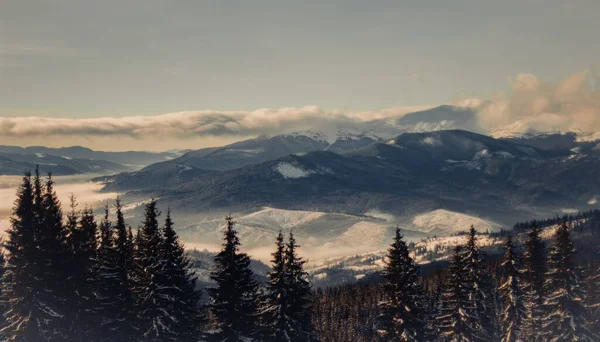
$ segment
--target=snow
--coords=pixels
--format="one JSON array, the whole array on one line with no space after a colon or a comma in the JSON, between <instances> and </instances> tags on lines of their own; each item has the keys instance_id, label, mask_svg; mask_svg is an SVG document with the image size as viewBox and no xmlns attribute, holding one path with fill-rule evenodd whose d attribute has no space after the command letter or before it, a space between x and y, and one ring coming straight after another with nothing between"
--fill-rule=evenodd
<instances>
[{"instance_id":1,"label":"snow","mask_svg":"<svg viewBox=\"0 0 600 342\"><path fill-rule=\"evenodd\" d=\"M177 173L180 174L184 172L192 170L193 168L187 165L179 164L177 166L178 168Z\"/></svg>"},{"instance_id":2,"label":"snow","mask_svg":"<svg viewBox=\"0 0 600 342\"><path fill-rule=\"evenodd\" d=\"M284 135L290 137L294 138L303 137L309 138L309 139L321 142L330 143L330 139L328 135L322 132L318 132L310 130L306 130L308 131L302 131L294 132Z\"/></svg>"},{"instance_id":3,"label":"snow","mask_svg":"<svg viewBox=\"0 0 600 342\"><path fill-rule=\"evenodd\" d=\"M273 169L278 172L286 179L294 179L305 178L316 172L309 170L305 170L301 168L286 162L279 162Z\"/></svg>"},{"instance_id":4,"label":"snow","mask_svg":"<svg viewBox=\"0 0 600 342\"><path fill-rule=\"evenodd\" d=\"M413 218L412 223L415 229L425 232L441 235L451 234L468 230L472 224L478 231L498 231L501 229L500 225L493 222L476 217L461 213L449 211L444 209L439 209L418 215Z\"/></svg>"},{"instance_id":5,"label":"snow","mask_svg":"<svg viewBox=\"0 0 600 342\"><path fill-rule=\"evenodd\" d=\"M422 140L422 142L423 144L433 146L439 146L442 144L441 141L432 137L427 137Z\"/></svg>"},{"instance_id":6,"label":"snow","mask_svg":"<svg viewBox=\"0 0 600 342\"><path fill-rule=\"evenodd\" d=\"M266 150L262 149L224 149L226 150L221 150L225 153L237 153L249 155L254 155L262 153Z\"/></svg>"}]
</instances>

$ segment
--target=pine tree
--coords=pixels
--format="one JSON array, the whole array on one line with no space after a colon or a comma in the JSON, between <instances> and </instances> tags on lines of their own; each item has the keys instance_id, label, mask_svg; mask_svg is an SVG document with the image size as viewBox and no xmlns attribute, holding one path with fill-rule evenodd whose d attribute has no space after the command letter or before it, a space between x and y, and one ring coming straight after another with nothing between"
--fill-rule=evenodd
<instances>
[{"instance_id":1,"label":"pine tree","mask_svg":"<svg viewBox=\"0 0 600 342\"><path fill-rule=\"evenodd\" d=\"M442 296L440 306L440 312L438 316L438 324L440 331L440 340L444 342L468 342L477 341L483 339L482 332L482 328L479 320L477 307L470 297L472 290L469 283L465 281L468 275L466 268L467 264L461 247L457 246L454 250L448 276Z\"/></svg>"},{"instance_id":2,"label":"pine tree","mask_svg":"<svg viewBox=\"0 0 600 342\"><path fill-rule=\"evenodd\" d=\"M502 315L502 342L512 342L525 341L522 331L523 326L526 319L525 297L523 291L523 286L521 282L520 261L512 241L512 236L510 233L505 244L505 253L501 265L503 276L503 282L499 288L501 295L503 308Z\"/></svg>"},{"instance_id":3,"label":"pine tree","mask_svg":"<svg viewBox=\"0 0 600 342\"><path fill-rule=\"evenodd\" d=\"M17 191L17 195L11 219L11 226L7 231L8 240L4 243L4 247L7 252L6 269L2 281L3 296L7 302L9 309L6 313L7 325L2 331L3 338L10 341L42 341L43 337L38 325L39 320L43 317L37 298L39 289L39 269L37 265L37 250L35 242L35 213L33 195L33 187L30 173L26 173Z\"/></svg>"},{"instance_id":4,"label":"pine tree","mask_svg":"<svg viewBox=\"0 0 600 342\"><path fill-rule=\"evenodd\" d=\"M69 290L72 294L69 298L69 306L71 309L72 324L71 335L73 339L84 339L90 341L96 340L98 335L97 326L97 322L95 314L94 289L95 276L93 268L97 243L96 239L97 227L92 210L88 206L84 209L80 217L76 209L76 199L71 195L71 211L67 216L66 228L68 232L67 241L71 259L71 267L73 267L70 278L68 282Z\"/></svg>"},{"instance_id":5,"label":"pine tree","mask_svg":"<svg viewBox=\"0 0 600 342\"><path fill-rule=\"evenodd\" d=\"M268 280L266 292L264 296L265 307L262 310L263 329L265 330L263 337L266 340L274 340L285 341L289 328L289 324L287 315L289 314L289 303L287 303L289 295L288 281L287 281L285 265L285 249L284 236L280 230L276 240L276 251L272 253L273 259L271 260L272 266L272 271L267 274Z\"/></svg>"},{"instance_id":6,"label":"pine tree","mask_svg":"<svg viewBox=\"0 0 600 342\"><path fill-rule=\"evenodd\" d=\"M538 341L542 341L541 333L541 321L544 315L543 311L545 274L547 269L546 264L546 251L545 244L540 235L540 231L534 221L528 234L528 238L525 245L526 249L523 255L523 277L525 288L527 316L527 321L525 324L524 332L526 340L534 342Z\"/></svg>"},{"instance_id":7,"label":"pine tree","mask_svg":"<svg viewBox=\"0 0 600 342\"><path fill-rule=\"evenodd\" d=\"M176 341L198 341L199 335L199 324L202 319L200 312L198 303L201 295L200 291L196 289L196 284L197 278L190 269L190 262L180 241L173 227L173 223L169 209L166 216L162 243L160 247L162 255L161 259L164 264L160 279L163 284L159 290L160 298L165 303L161 305L164 317L161 321L173 335Z\"/></svg>"},{"instance_id":8,"label":"pine tree","mask_svg":"<svg viewBox=\"0 0 600 342\"><path fill-rule=\"evenodd\" d=\"M257 306L257 284L250 266L250 259L248 255L239 251L240 242L234 227L235 221L230 216L226 217L227 223L222 250L216 255L214 268L210 275L211 279L216 283L216 287L207 289L211 299L209 305L210 311L214 319L215 331L210 335L210 340L231 342L241 341L256 334Z\"/></svg>"},{"instance_id":9,"label":"pine tree","mask_svg":"<svg viewBox=\"0 0 600 342\"><path fill-rule=\"evenodd\" d=\"M554 242L549 254L546 288L547 297L544 303L547 311L547 316L543 322L542 331L546 341L560 342L575 341L599 341L600 337L594 334L588 327L589 315L583 301L585 295L582 282L582 278L574 259L576 250L571 240L569 229L564 222L556 231Z\"/></svg>"},{"instance_id":10,"label":"pine tree","mask_svg":"<svg viewBox=\"0 0 600 342\"><path fill-rule=\"evenodd\" d=\"M312 322L311 288L308 279L308 274L304 271L303 265L307 262L297 255L297 249L301 245L297 245L292 231L290 233L285 252L285 263L284 267L287 280L286 281L288 288L288 299L286 300L289 310L287 315L288 325L287 337L289 341L311 341L315 339L314 334L314 328Z\"/></svg>"},{"instance_id":11,"label":"pine tree","mask_svg":"<svg viewBox=\"0 0 600 342\"><path fill-rule=\"evenodd\" d=\"M107 341L123 341L123 327L129 317L123 316L123 310L124 302L120 295L123 289L117 264L118 256L115 246L114 228L109 218L109 209L107 204L104 209L104 216L99 226L100 243L97 250L94 271L97 280L95 286L96 301L97 305L96 310L99 320L100 328L103 333L102 340Z\"/></svg>"},{"instance_id":12,"label":"pine tree","mask_svg":"<svg viewBox=\"0 0 600 342\"><path fill-rule=\"evenodd\" d=\"M37 228L39 261L41 271L42 287L43 291L38 299L43 310L46 314L46 318L41 320L43 333L50 340L64 341L69 338L70 322L73 318L67 306L68 297L72 295L64 285L66 280L71 278L73 269L69 262L71 260L66 241L67 233L62 221L63 217L60 203L54 190L54 182L49 174L44 189L42 202L43 214L41 225Z\"/></svg>"},{"instance_id":13,"label":"pine tree","mask_svg":"<svg viewBox=\"0 0 600 342\"><path fill-rule=\"evenodd\" d=\"M144 341L175 341L177 337L176 332L171 329L170 322L171 318L167 314L168 298L163 295L165 281L163 272L164 264L162 250L163 240L159 226L158 219L160 213L157 208L157 201L153 199L145 205L145 216L143 224L139 229L136 244L136 254L134 259L136 266L135 293L137 300L136 306L138 311L138 324Z\"/></svg>"},{"instance_id":14,"label":"pine tree","mask_svg":"<svg viewBox=\"0 0 600 342\"><path fill-rule=\"evenodd\" d=\"M127 229L122 210L121 200L118 196L115 202L116 223L114 227L114 232L116 236L114 239L114 245L116 257L114 266L116 275L118 279L119 287L115 289L115 296L116 300L119 304L118 308L119 312L115 313L118 318L118 330L121 340L132 340L135 335L135 329L134 325L135 319L135 304L130 276L133 268L133 243L131 239L131 228Z\"/></svg>"},{"instance_id":15,"label":"pine tree","mask_svg":"<svg viewBox=\"0 0 600 342\"><path fill-rule=\"evenodd\" d=\"M388 250L386 258L386 263L383 275L386 281L384 287L387 297L386 301L382 302L382 314L381 318L383 330L383 336L386 341L418 341L424 338L424 311L421 285L419 283L419 271L410 255L408 248L400 232L400 228L396 228L394 242Z\"/></svg>"},{"instance_id":16,"label":"pine tree","mask_svg":"<svg viewBox=\"0 0 600 342\"><path fill-rule=\"evenodd\" d=\"M480 335L483 340L497 339L497 326L492 288L492 280L484 260L483 252L477 244L476 229L471 225L468 235L464 258L465 258L466 280L469 284L468 286L471 291L468 295L475 305L482 329Z\"/></svg>"}]
</instances>

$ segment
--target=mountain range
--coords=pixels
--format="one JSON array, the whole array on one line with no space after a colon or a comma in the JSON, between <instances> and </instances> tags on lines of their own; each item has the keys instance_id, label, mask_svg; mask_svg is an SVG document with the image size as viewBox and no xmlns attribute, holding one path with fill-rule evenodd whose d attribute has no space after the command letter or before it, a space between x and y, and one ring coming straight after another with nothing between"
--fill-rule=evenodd
<instances>
[{"instance_id":1,"label":"mountain range","mask_svg":"<svg viewBox=\"0 0 600 342\"><path fill-rule=\"evenodd\" d=\"M7 146L0 146L0 175L20 175L26 170L32 170L38 165L42 173L50 172L55 175L68 175L92 173L97 174L109 174L135 170L150 164L179 157L183 152L167 152L159 153L135 151L123 152L112 152L96 151L83 147L77 146L61 148L52 148L37 146L29 147Z\"/></svg>"},{"instance_id":2,"label":"mountain range","mask_svg":"<svg viewBox=\"0 0 600 342\"><path fill-rule=\"evenodd\" d=\"M421 213L442 209L486 218L498 223L510 225L517 219L526 219L534 215L551 215L575 208L585 209L594 205L600 190L597 174L600 170L596 142L579 141L576 134L557 133L544 136L533 135L496 138L464 130L442 130L422 132L411 132L424 125L452 121L467 125L474 119L471 112L444 107L391 120L396 127L403 127L399 134L390 138L390 131L338 132L333 139L323 133L307 132L257 138L218 148L191 151L175 159L148 166L141 171L94 179L105 183L105 190L125 192L133 199L156 197L183 212L250 211L269 207L282 209L332 212L359 215L375 210L401 217L412 217ZM417 121L418 115L423 115L426 121Z\"/></svg>"}]
</instances>

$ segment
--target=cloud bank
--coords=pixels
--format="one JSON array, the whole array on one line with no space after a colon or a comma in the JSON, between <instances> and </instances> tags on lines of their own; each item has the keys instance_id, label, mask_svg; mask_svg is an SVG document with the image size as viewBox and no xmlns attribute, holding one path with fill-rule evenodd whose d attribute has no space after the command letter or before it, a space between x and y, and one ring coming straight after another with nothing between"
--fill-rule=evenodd
<instances>
[{"instance_id":1,"label":"cloud bank","mask_svg":"<svg viewBox=\"0 0 600 342\"><path fill-rule=\"evenodd\" d=\"M260 134L273 135L295 131L314 130L330 133L343 129L361 128L364 122L394 117L398 118L408 113L433 107L429 106L397 107L374 111L353 112L338 110L326 110L313 105L297 108L261 109L250 111L217 111L213 110L189 111L152 116L81 118L18 117L0 118L0 144L36 144L61 146L79 144L98 149L111 150L121 150L131 148L151 150L163 150L171 148L196 148L221 145ZM546 82L531 74L520 74L510 81L510 90L487 98L464 99L454 104L472 108L477 112L477 127L458 127L499 136L513 133L559 131L579 131L595 133L600 131L600 91L591 72L578 72L557 82Z\"/></svg>"},{"instance_id":2,"label":"cloud bank","mask_svg":"<svg viewBox=\"0 0 600 342\"><path fill-rule=\"evenodd\" d=\"M91 136L123 136L136 137L159 136L187 137L200 136L219 136L224 135L243 136L261 134L276 134L305 129L351 126L361 122L393 116L400 116L410 112L427 108L427 106L404 107L392 108L378 111L346 113L338 110L327 111L315 106L307 106L299 108L263 109L251 111L189 111L153 116L110 117L82 119L33 117L0 118L0 134L5 136L20 137L45 135L68 136L76 135Z\"/></svg>"},{"instance_id":3,"label":"cloud bank","mask_svg":"<svg viewBox=\"0 0 600 342\"><path fill-rule=\"evenodd\" d=\"M588 71L573 74L557 82L544 82L534 75L526 73L518 74L510 83L510 92L498 94L489 99L471 99L466 102L471 104L477 111L478 122L484 131L494 135L503 135L513 133L544 132L553 131L577 131L594 133L600 131L600 91L596 83L596 76Z\"/></svg>"}]
</instances>

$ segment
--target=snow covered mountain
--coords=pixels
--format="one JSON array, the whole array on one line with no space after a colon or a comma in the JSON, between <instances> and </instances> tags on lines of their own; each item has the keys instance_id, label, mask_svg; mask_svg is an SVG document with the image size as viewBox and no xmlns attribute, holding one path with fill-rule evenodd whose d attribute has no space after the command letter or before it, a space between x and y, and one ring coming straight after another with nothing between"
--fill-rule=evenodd
<instances>
[{"instance_id":1,"label":"snow covered mountain","mask_svg":"<svg viewBox=\"0 0 600 342\"><path fill-rule=\"evenodd\" d=\"M189 179L176 172L185 170L183 165L172 169L183 178L162 185L159 180L142 176L158 186L138 189L134 196L159 197L174 208L183 208L191 212L204 212L214 210L231 210L235 212L258 209L266 206L294 210L325 211L362 215L374 210L391 213L397 216L408 216L438 209L464 213L502 223L508 220L527 219L533 212L552 215L566 208L588 208L600 192L600 177L595 176L595 172L600 172L600 161L596 157L540 149L465 131L441 131L426 133L406 133L384 143L373 143L362 148L336 153L328 151L315 151L299 155L290 155L258 164L220 172L208 172L202 168L191 172ZM106 190L119 190L123 183L107 183Z\"/></svg>"},{"instance_id":2,"label":"snow covered mountain","mask_svg":"<svg viewBox=\"0 0 600 342\"><path fill-rule=\"evenodd\" d=\"M412 113L399 117L371 121L350 127L339 127L336 132L327 132L305 131L279 135L271 137L263 136L235 143L221 147L207 148L190 151L177 158L163 161L144 168L141 172L151 180L145 183L139 180L134 180L130 177L139 177L139 173L128 175L124 174L111 178L111 188L121 190L132 190L131 185L135 184L141 188L157 187L156 181L166 174L162 170L169 169L174 169L175 165L187 166L206 171L226 171L273 160L293 154L300 155L315 151L328 151L339 153L360 149L376 143L384 142L404 132L417 132L459 128L470 129L474 127L474 113L471 109L449 106L441 106L429 110ZM158 184L169 184L173 182L172 174L168 174L169 179L161 179Z\"/></svg>"}]
</instances>

